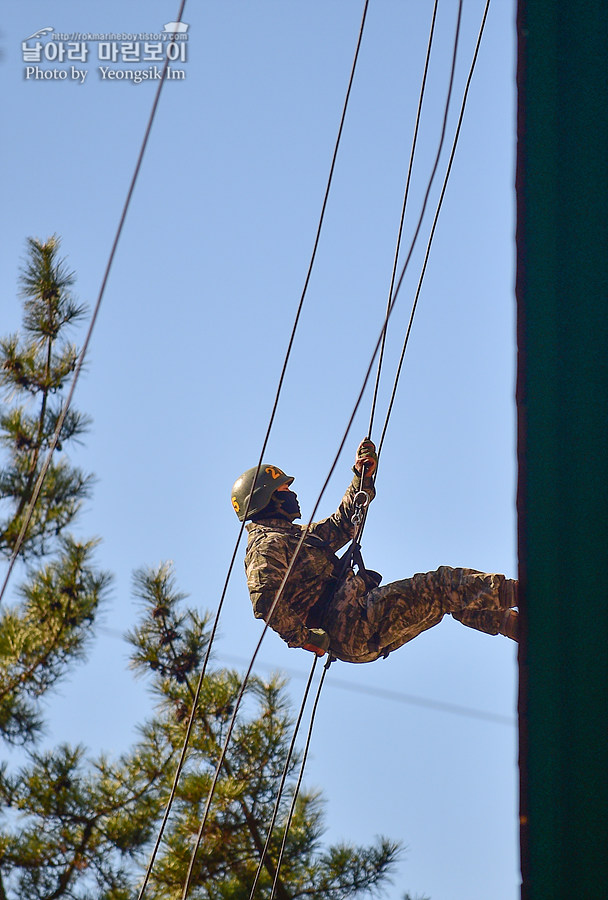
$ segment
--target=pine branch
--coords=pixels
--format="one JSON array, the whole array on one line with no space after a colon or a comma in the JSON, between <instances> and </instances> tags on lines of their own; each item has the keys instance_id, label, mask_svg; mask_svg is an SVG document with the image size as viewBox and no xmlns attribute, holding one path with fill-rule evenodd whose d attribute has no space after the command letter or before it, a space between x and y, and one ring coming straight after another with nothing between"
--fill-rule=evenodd
<instances>
[{"instance_id":1,"label":"pine branch","mask_svg":"<svg viewBox=\"0 0 608 900\"><path fill-rule=\"evenodd\" d=\"M71 862L60 877L57 888L53 893L49 895L48 900L57 900L64 895L69 884L75 872L82 867L84 852L90 840L94 826L93 822L89 821L84 827L82 839L77 847L75 848Z\"/></svg>"},{"instance_id":2,"label":"pine branch","mask_svg":"<svg viewBox=\"0 0 608 900\"><path fill-rule=\"evenodd\" d=\"M107 573L97 573L89 564L96 542L79 543L65 537L62 541L62 557L30 576L29 581L20 588L23 604L13 609L3 609L0 615L0 730L11 743L20 738L22 742L33 738L37 730L33 713L28 711L27 703L36 701L64 676L73 662L82 657L98 607L105 595L110 579Z\"/></svg>"},{"instance_id":3,"label":"pine branch","mask_svg":"<svg viewBox=\"0 0 608 900\"><path fill-rule=\"evenodd\" d=\"M31 497L35 479L37 475L38 465L43 436L48 396L48 383L49 379L52 354L52 342L50 338L47 342L47 352L45 372L46 376L45 381L45 386L42 392L41 405L38 425L37 436L34 445L26 485L14 516L15 520L20 519Z\"/></svg>"}]
</instances>

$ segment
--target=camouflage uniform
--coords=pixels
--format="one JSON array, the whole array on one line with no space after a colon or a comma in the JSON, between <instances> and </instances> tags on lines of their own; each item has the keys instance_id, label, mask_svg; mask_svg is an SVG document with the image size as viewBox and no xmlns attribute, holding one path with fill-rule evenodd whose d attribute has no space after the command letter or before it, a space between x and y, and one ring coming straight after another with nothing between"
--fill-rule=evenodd
<instances>
[{"instance_id":1,"label":"camouflage uniform","mask_svg":"<svg viewBox=\"0 0 608 900\"><path fill-rule=\"evenodd\" d=\"M442 566L438 570L367 590L363 578L350 569L341 585L336 584L340 563L334 553L354 538L354 528L351 519L354 508L353 499L359 488L359 476L355 476L337 511L330 517L311 525L269 624L293 648L310 642L310 628L323 628L329 635L331 652L339 659L350 662L369 662L389 653L441 621L447 613L467 625L489 634L497 634L506 610L517 605L517 582L498 574L487 574L468 569ZM247 580L255 616L266 619L305 528L278 517L247 523L249 537L245 560ZM363 486L372 500L374 495L373 480L366 478Z\"/></svg>"}]
</instances>

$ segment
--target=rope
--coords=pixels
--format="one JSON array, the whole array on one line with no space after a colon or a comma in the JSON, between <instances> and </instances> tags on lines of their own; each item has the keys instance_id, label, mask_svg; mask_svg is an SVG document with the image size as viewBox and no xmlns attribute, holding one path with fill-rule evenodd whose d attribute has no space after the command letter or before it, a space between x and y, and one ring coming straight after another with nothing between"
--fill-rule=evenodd
<instances>
[{"instance_id":1,"label":"rope","mask_svg":"<svg viewBox=\"0 0 608 900\"><path fill-rule=\"evenodd\" d=\"M491 0L487 0L484 10L471 65L465 87L455 135L453 141L449 160L425 253L423 265L419 279L410 317L398 365L388 408L378 448L378 455L380 455L393 407L399 381L422 285L424 278L440 212L445 195L457 147L465 111L470 86L475 68L484 31Z\"/></svg>"},{"instance_id":2,"label":"rope","mask_svg":"<svg viewBox=\"0 0 608 900\"><path fill-rule=\"evenodd\" d=\"M331 163L328 179L310 260L286 352L267 428L258 460L256 472L260 470L273 425L298 325L315 261L339 148L358 59L368 10L369 0L365 0L362 15L357 42ZM208 646L196 689L196 693L173 783L157 839L150 858L138 899L142 900L162 838L175 796L191 735L195 712L206 673L212 645L216 635L228 587L236 561L238 550L245 526L245 521L251 500L251 496L248 501L232 554L211 631ZM242 686L243 691L253 664L253 660ZM254 653L254 660L261 644L261 639ZM212 787L213 791L217 780L217 774Z\"/></svg>"},{"instance_id":3,"label":"rope","mask_svg":"<svg viewBox=\"0 0 608 900\"><path fill-rule=\"evenodd\" d=\"M420 122L433 39L438 5L438 0L435 0L432 17L423 74L415 122L414 132L409 160L407 176L393 264L387 302L387 312L389 308L395 282L402 237L407 202L409 195L409 191ZM385 349L387 331L384 327L382 337L375 383L371 407L369 424L367 434L371 437L373 426Z\"/></svg>"},{"instance_id":4,"label":"rope","mask_svg":"<svg viewBox=\"0 0 608 900\"><path fill-rule=\"evenodd\" d=\"M303 715L316 666L319 657L314 653L314 658L295 726L278 790L274 808L265 843L254 879L250 893L249 900L253 900L254 894L263 868L266 855L268 851L275 823L278 816L281 801L297 736ZM275 874L275 878L278 878L278 865Z\"/></svg>"},{"instance_id":5,"label":"rope","mask_svg":"<svg viewBox=\"0 0 608 900\"><path fill-rule=\"evenodd\" d=\"M450 100L453 86L455 62L459 40L460 27L462 8L462 0L460 0L457 26L454 45L454 51L450 81L440 145L429 181L417 227L413 237L409 252L404 264L385 317L383 328L377 342L360 391L335 457L316 502L309 523L302 529L302 534L270 609L261 635L253 654L234 707L232 718L229 725L221 755L218 762L193 850L181 900L186 900L192 878L195 861L209 813L212 799L227 750L245 689L274 610L281 597L305 538L311 525L319 505L338 462L359 407L372 370L374 360L378 351L389 318L393 311L404 276L409 264L420 230L444 141ZM281 374L279 387L273 408L271 420L257 468L260 468L270 430L278 402L278 396L286 369L287 359ZM222 601L225 596L227 585L234 563L238 546L244 527L242 523L227 579L222 596ZM362 31L367 7L366 3L351 78L351 83L360 44ZM183 761L183 756L176 775L175 784L166 813L165 822L168 814ZM204 668L196 691L198 696L204 673ZM193 708L187 738L188 739L194 714L195 706ZM294 333L292 333L288 349L289 355L293 341ZM296 317L296 325L301 310L302 300ZM182 750L184 755L187 748L187 739ZM210 654L208 649L205 665ZM143 895L145 884L139 896ZM149 867L146 883L151 868ZM316 240L314 253L318 244ZM156 842L158 847L160 839ZM217 620L214 629L217 625Z\"/></svg>"},{"instance_id":6,"label":"rope","mask_svg":"<svg viewBox=\"0 0 608 900\"><path fill-rule=\"evenodd\" d=\"M410 262L422 225L432 187L439 164L447 130L447 124L454 82L456 62L459 43L463 0L459 0L458 13L453 48L452 59L448 89L445 105L439 144L425 194L420 214L411 244L398 281L394 291L390 294L382 330L374 352L374 357L383 343L391 315L405 274ZM378 380L381 375L378 371Z\"/></svg>"},{"instance_id":7,"label":"rope","mask_svg":"<svg viewBox=\"0 0 608 900\"><path fill-rule=\"evenodd\" d=\"M405 261L388 308L382 330L377 341L360 390L332 464L313 509L310 520L302 530L302 534L271 606L261 635L253 655L238 696L224 745L207 801L203 817L192 856L182 900L186 900L195 860L209 812L212 798L219 776L220 769L225 756L246 684L277 604L281 598L303 543L316 514L319 505L340 458L363 397L382 338L393 310L419 234L442 150L447 128L447 120L454 80L455 66L459 41L462 10L462 0L460 0L449 85L440 143L425 195L418 223ZM482 25L464 96L459 123L434 223L436 224L451 170L470 83L478 54L478 50L489 7L488 0L484 13Z\"/></svg>"},{"instance_id":8,"label":"rope","mask_svg":"<svg viewBox=\"0 0 608 900\"><path fill-rule=\"evenodd\" d=\"M410 261L421 226L444 140L449 106L453 86L455 62L459 40L462 5L460 1L449 87L440 146L430 178L418 224L406 259L381 331L365 374L363 382L333 461L314 506L310 518L301 535L267 615L263 630L256 646L236 700L223 747L209 792L190 862L182 900L186 900L192 877L195 860L209 814L212 798L216 788L222 764L225 757L247 682L267 631L274 611L281 598L302 546L343 450L366 389L386 325L394 309L403 278Z\"/></svg>"},{"instance_id":9,"label":"rope","mask_svg":"<svg viewBox=\"0 0 608 900\"><path fill-rule=\"evenodd\" d=\"M281 847L277 861L275 877L270 897L270 900L274 898L287 840L302 780L307 759L316 713L317 708L325 678L331 664L333 658L329 657L322 674L313 707L304 753L298 778L295 788L290 809L285 828Z\"/></svg>"},{"instance_id":10,"label":"rope","mask_svg":"<svg viewBox=\"0 0 608 900\"><path fill-rule=\"evenodd\" d=\"M307 526L302 529L302 534L289 565L269 610L265 624L255 648L235 702L232 715L229 723L223 747L215 769L214 776L208 794L200 826L196 838L192 853L182 896L182 900L186 900L192 877L195 861L209 815L212 801L226 755L242 700L258 654L269 627L269 622L276 607L283 594L284 589L290 576L311 523L310 521ZM193 717L195 706L190 717Z\"/></svg>"},{"instance_id":11,"label":"rope","mask_svg":"<svg viewBox=\"0 0 608 900\"><path fill-rule=\"evenodd\" d=\"M400 224L390 289L383 326L381 331L355 407L357 409L362 399L376 354L380 347L380 354L372 404L368 434L371 437L375 409L382 366L382 360L389 320L393 311L406 272L416 245L426 210L427 205L441 156L445 139L452 95L460 35L460 25L462 17L462 0L459 0L451 68L441 130L441 134L438 147L415 232L397 284L393 294L393 287L394 283L406 205L410 174L408 171L408 178L403 205L402 220ZM432 38L435 22L434 8L425 64L425 71L422 84L418 109L419 116L421 108L426 77L426 69L429 61ZM363 512L363 516L353 540L353 544L360 542L367 519L367 507ZM415 138L409 160L412 165L415 148ZM416 304L415 302L410 318L410 330ZM378 460L380 457L380 444L378 448ZM437 220L438 211L434 220ZM418 116L416 126L418 126Z\"/></svg>"},{"instance_id":12,"label":"rope","mask_svg":"<svg viewBox=\"0 0 608 900\"><path fill-rule=\"evenodd\" d=\"M411 154L397 245L385 322L374 352L374 358L378 350L379 343L381 348L368 434L371 435L387 327L413 248L424 214L430 190L437 168L445 136L451 95L453 86L462 8L460 1L449 87L440 144L417 229L393 297L393 289L411 173L411 169L416 143L416 138L432 40L437 4L435 4L416 123L416 130ZM475 68L489 10L490 0L487 0L464 93L448 164L426 249L425 256L398 369L393 388L391 400L383 428L378 454L379 455L385 436L396 392L404 356L412 326L422 283L425 275L431 248L453 163L463 120L470 86ZM323 673L313 709L303 760L290 811L285 828L270 900L274 898L287 840L308 753L317 706L327 670L331 662L331 656ZM339 457L360 402L373 364L372 358L364 383L333 466L323 488L312 515L311 520L306 527L307 531ZM284 784L284 778L280 786L275 810L266 844L250 896L251 900L257 883L274 824ZM354 540L359 540L363 530L367 514L366 508ZM287 579L285 578L268 616L270 620L275 605ZM294 562L299 550L299 546L294 555ZM310 683L310 678L305 692L307 693ZM300 719L302 714L303 706L300 711Z\"/></svg>"},{"instance_id":13,"label":"rope","mask_svg":"<svg viewBox=\"0 0 608 900\"><path fill-rule=\"evenodd\" d=\"M76 386L94 329L122 231L143 160L165 80L165 75L170 61L167 54L134 170L106 266L93 312L83 345L75 366L74 374L66 400L59 415L49 448L24 515L23 523L10 558L7 571L0 592L0 603L3 598L17 558L32 519L33 514L68 412L74 395ZM181 22L185 6L186 0L182 0L175 22Z\"/></svg>"}]
</instances>

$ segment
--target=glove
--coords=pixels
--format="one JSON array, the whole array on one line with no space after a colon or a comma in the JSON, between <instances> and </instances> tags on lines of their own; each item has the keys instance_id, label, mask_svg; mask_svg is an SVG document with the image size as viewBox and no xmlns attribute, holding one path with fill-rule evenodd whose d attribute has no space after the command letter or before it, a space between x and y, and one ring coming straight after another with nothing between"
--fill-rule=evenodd
<instances>
[{"instance_id":1,"label":"glove","mask_svg":"<svg viewBox=\"0 0 608 900\"><path fill-rule=\"evenodd\" d=\"M317 628L309 630L309 638L307 643L303 645L303 649L307 650L314 653L318 656L323 656L329 648L329 636L323 629Z\"/></svg>"},{"instance_id":2,"label":"glove","mask_svg":"<svg viewBox=\"0 0 608 900\"><path fill-rule=\"evenodd\" d=\"M361 473L365 466L364 476L370 476L375 472L377 465L378 459L374 443L369 438L365 438L360 444L357 450L355 463L353 468L356 473Z\"/></svg>"}]
</instances>

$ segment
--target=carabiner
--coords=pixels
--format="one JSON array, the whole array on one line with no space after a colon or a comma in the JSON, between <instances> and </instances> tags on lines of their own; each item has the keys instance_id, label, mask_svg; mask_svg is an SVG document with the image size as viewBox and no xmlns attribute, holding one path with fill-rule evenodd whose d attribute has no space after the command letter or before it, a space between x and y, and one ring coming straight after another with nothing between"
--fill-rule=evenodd
<instances>
[{"instance_id":1,"label":"carabiner","mask_svg":"<svg viewBox=\"0 0 608 900\"><path fill-rule=\"evenodd\" d=\"M355 508L350 522L357 527L363 520L364 511L369 504L370 500L367 492L360 490L355 496L353 500Z\"/></svg>"}]
</instances>

